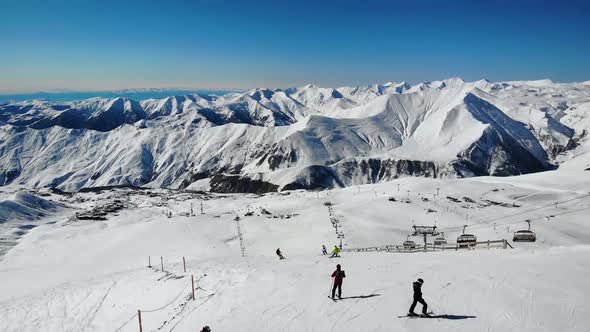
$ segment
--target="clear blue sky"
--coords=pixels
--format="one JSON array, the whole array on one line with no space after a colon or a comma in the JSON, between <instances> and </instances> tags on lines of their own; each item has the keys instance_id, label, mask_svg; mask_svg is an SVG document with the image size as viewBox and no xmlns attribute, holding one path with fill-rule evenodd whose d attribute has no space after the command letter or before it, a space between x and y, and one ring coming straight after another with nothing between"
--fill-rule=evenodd
<instances>
[{"instance_id":1,"label":"clear blue sky","mask_svg":"<svg viewBox=\"0 0 590 332\"><path fill-rule=\"evenodd\" d=\"M54 1L0 0L0 91L25 91L59 89L113 89L143 87L246 88L263 86L284 87L312 83L324 86L356 85L392 81L414 82L460 76L467 80L487 78L493 81L548 78L558 81L590 81L590 1L476 1L415 1L411 0L397 1L222 1Z\"/></svg>"}]
</instances>

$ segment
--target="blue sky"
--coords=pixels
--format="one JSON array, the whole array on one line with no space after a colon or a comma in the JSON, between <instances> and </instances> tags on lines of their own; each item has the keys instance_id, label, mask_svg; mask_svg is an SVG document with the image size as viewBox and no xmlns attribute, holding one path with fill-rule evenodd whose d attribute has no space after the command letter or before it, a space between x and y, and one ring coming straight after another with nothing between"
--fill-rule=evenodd
<instances>
[{"instance_id":1,"label":"blue sky","mask_svg":"<svg viewBox=\"0 0 590 332\"><path fill-rule=\"evenodd\" d=\"M0 92L20 92L63 89L81 90L150 87L180 87L220 89L262 87L286 87L312 83L323 86L355 85L393 81L417 82L459 76L467 80L487 78L493 81L549 78L556 81L590 81L590 1L428 1L346 1L108 1L54 1L0 0Z\"/></svg>"}]
</instances>

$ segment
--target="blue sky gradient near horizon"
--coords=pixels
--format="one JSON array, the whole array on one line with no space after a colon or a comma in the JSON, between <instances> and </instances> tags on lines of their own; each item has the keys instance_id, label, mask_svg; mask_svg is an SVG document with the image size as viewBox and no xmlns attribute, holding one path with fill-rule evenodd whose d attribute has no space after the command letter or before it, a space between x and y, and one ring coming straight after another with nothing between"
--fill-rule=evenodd
<instances>
[{"instance_id":1,"label":"blue sky gradient near horizon","mask_svg":"<svg viewBox=\"0 0 590 332\"><path fill-rule=\"evenodd\" d=\"M220 89L263 87L288 87L311 83L323 86L355 85L396 81L418 82L460 76L467 80L486 78L494 81L539 79L544 78L565 82L590 80L590 1L499 0L495 1L348 1L109 1L27 1L0 0L0 46L0 92L10 93L66 89L75 90L100 90L153 87L182 87Z\"/></svg>"}]
</instances>

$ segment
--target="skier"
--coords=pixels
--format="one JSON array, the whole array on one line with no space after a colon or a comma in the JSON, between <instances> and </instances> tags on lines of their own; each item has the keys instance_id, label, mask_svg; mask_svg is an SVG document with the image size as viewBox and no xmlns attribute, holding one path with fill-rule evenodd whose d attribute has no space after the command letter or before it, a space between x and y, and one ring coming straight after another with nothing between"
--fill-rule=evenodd
<instances>
[{"instance_id":1,"label":"skier","mask_svg":"<svg viewBox=\"0 0 590 332\"><path fill-rule=\"evenodd\" d=\"M201 331L202 332L211 332L211 330L209 326L204 326Z\"/></svg>"},{"instance_id":2,"label":"skier","mask_svg":"<svg viewBox=\"0 0 590 332\"><path fill-rule=\"evenodd\" d=\"M278 256L280 260L285 259L282 254L280 250L280 249L279 247L276 251L276 253Z\"/></svg>"},{"instance_id":3,"label":"skier","mask_svg":"<svg viewBox=\"0 0 590 332\"><path fill-rule=\"evenodd\" d=\"M342 291L342 286L343 278L347 277L346 276L344 270L341 270L341 266L339 263L336 267L336 270L332 273L331 277L334 278L333 286L332 291L332 299L335 299L335 294L337 288L338 290L338 298L341 299Z\"/></svg>"},{"instance_id":4,"label":"skier","mask_svg":"<svg viewBox=\"0 0 590 332\"><path fill-rule=\"evenodd\" d=\"M325 246L326 245L322 245L322 253L323 255L327 255L327 250Z\"/></svg>"},{"instance_id":5,"label":"skier","mask_svg":"<svg viewBox=\"0 0 590 332\"><path fill-rule=\"evenodd\" d=\"M338 246L335 245L331 255L330 258L337 257L339 257L339 254L341 250Z\"/></svg>"},{"instance_id":6,"label":"skier","mask_svg":"<svg viewBox=\"0 0 590 332\"><path fill-rule=\"evenodd\" d=\"M418 277L417 281L413 282L413 301L411 306L409 310L408 316L418 316L414 311L415 307L417 303L421 303L423 305L422 310L422 316L429 316L427 313L427 304L424 300L422 296L422 294L421 287L424 282L423 279L419 278Z\"/></svg>"}]
</instances>

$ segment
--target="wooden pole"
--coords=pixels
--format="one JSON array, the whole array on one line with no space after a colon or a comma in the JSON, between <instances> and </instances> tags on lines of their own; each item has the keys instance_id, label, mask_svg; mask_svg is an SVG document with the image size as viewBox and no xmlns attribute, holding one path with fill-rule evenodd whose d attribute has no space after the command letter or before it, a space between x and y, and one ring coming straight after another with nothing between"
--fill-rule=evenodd
<instances>
[{"instance_id":1,"label":"wooden pole","mask_svg":"<svg viewBox=\"0 0 590 332\"><path fill-rule=\"evenodd\" d=\"M163 258L161 255L161 271L163 272L164 271L163 262Z\"/></svg>"},{"instance_id":2,"label":"wooden pole","mask_svg":"<svg viewBox=\"0 0 590 332\"><path fill-rule=\"evenodd\" d=\"M142 326L141 312L138 308L138 315L139 327L139 331L141 332L143 331Z\"/></svg>"},{"instance_id":3,"label":"wooden pole","mask_svg":"<svg viewBox=\"0 0 590 332\"><path fill-rule=\"evenodd\" d=\"M186 272L186 265L185 258L183 255L183 260L184 272Z\"/></svg>"},{"instance_id":4,"label":"wooden pole","mask_svg":"<svg viewBox=\"0 0 590 332\"><path fill-rule=\"evenodd\" d=\"M192 287L192 299L195 300L195 294L194 279L194 275L191 275Z\"/></svg>"}]
</instances>

